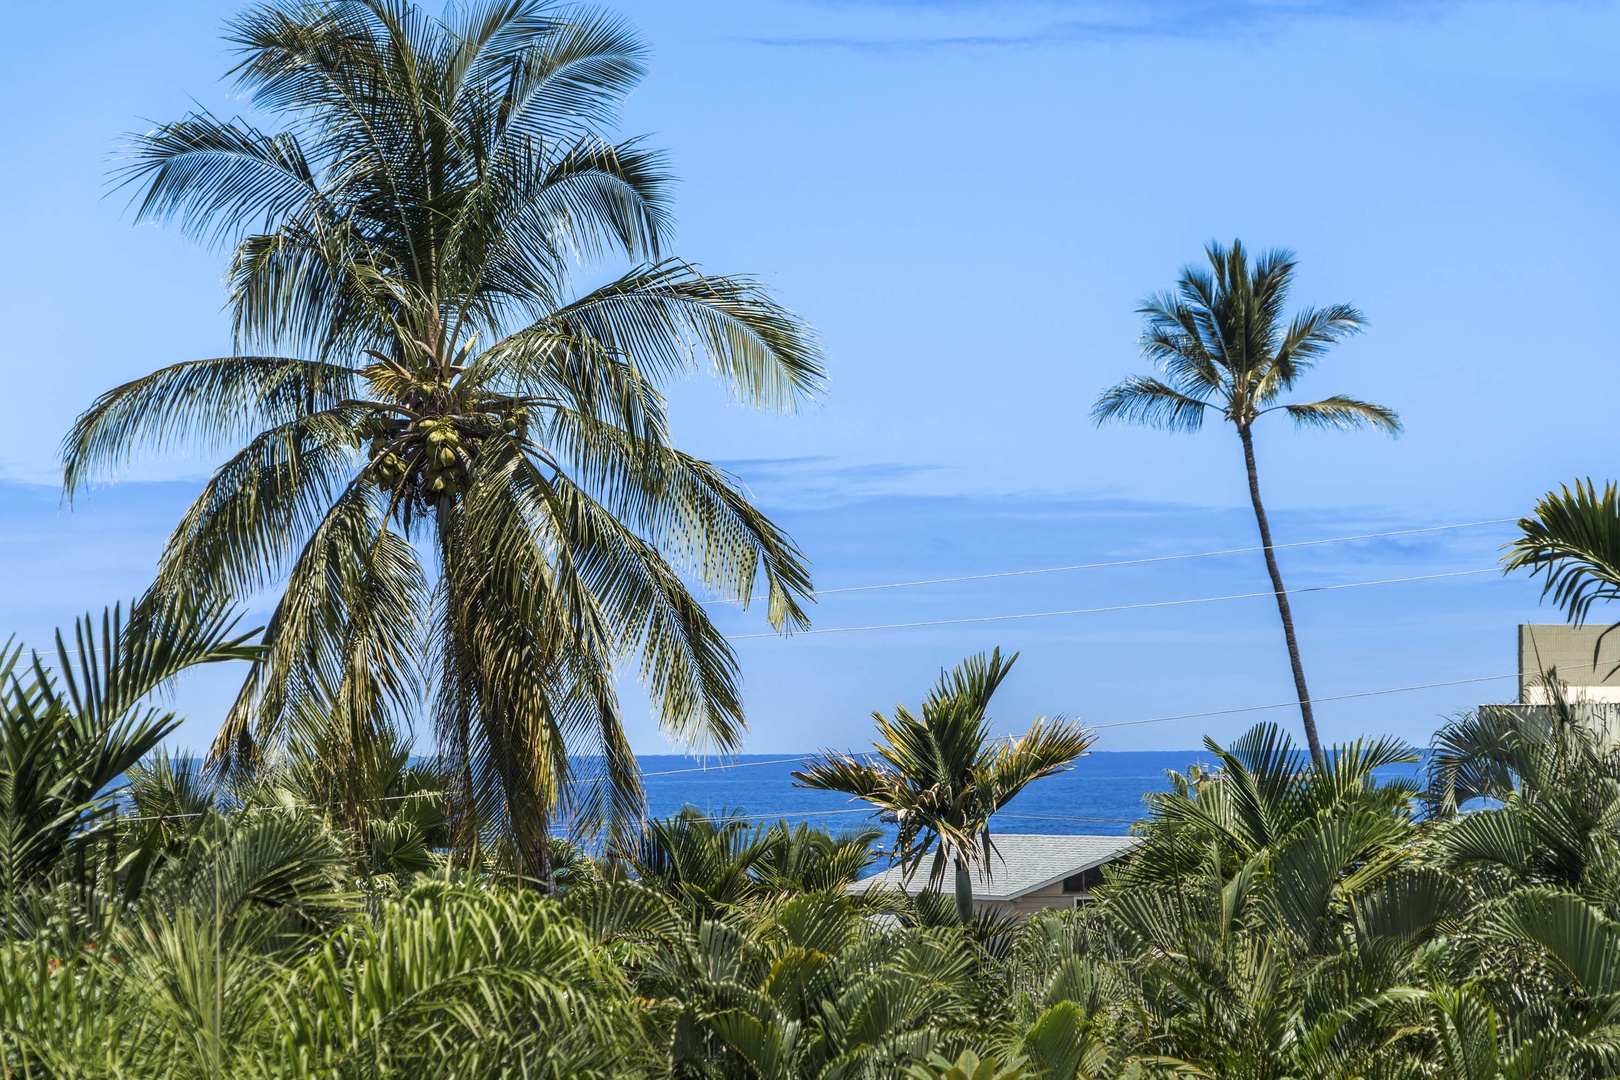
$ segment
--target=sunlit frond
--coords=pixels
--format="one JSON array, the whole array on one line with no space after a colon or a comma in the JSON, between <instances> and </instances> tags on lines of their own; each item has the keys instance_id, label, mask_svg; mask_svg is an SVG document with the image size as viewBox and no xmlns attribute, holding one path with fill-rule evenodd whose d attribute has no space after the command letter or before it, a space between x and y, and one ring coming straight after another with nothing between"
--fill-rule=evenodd
<instances>
[{"instance_id":1,"label":"sunlit frond","mask_svg":"<svg viewBox=\"0 0 1620 1080\"><path fill-rule=\"evenodd\" d=\"M746 278L703 275L688 263L668 261L633 272L560 309L551 319L560 327L596 339L609 349L630 358L644 370L665 378L694 371L704 360L749 404L789 411L820 391L825 377L818 343L801 321Z\"/></svg>"},{"instance_id":2,"label":"sunlit frond","mask_svg":"<svg viewBox=\"0 0 1620 1080\"><path fill-rule=\"evenodd\" d=\"M209 754L217 766L245 764L277 746L287 720L301 708L318 707L344 715L356 724L381 724L409 719L421 686L420 662L427 586L414 549L387 526L385 496L358 480L341 492L302 545L264 635L265 654L254 665Z\"/></svg>"},{"instance_id":3,"label":"sunlit frond","mask_svg":"<svg viewBox=\"0 0 1620 1080\"><path fill-rule=\"evenodd\" d=\"M1104 392L1093 406L1092 415L1097 422L1118 421L1139 423L1174 431L1198 430L1202 425L1206 411L1211 405L1173 389L1158 379L1141 376L1133 376Z\"/></svg>"},{"instance_id":4,"label":"sunlit frond","mask_svg":"<svg viewBox=\"0 0 1620 1080\"><path fill-rule=\"evenodd\" d=\"M76 422L62 444L64 485L70 498L80 486L111 475L140 453L182 448L215 449L257 434L262 427L290 423L306 413L331 408L354 391L353 373L344 368L315 362L268 357L237 356L175 364L105 393Z\"/></svg>"},{"instance_id":5,"label":"sunlit frond","mask_svg":"<svg viewBox=\"0 0 1620 1080\"><path fill-rule=\"evenodd\" d=\"M1583 623L1595 604L1620 598L1620 486L1609 482L1600 494L1590 479L1563 487L1538 501L1532 515L1517 523L1522 535L1509 544L1503 562L1505 571L1528 570L1531 577L1543 577L1542 598L1550 597L1572 623Z\"/></svg>"},{"instance_id":6,"label":"sunlit frond","mask_svg":"<svg viewBox=\"0 0 1620 1080\"><path fill-rule=\"evenodd\" d=\"M1389 408L1340 395L1314 402L1281 406L1298 425L1343 430L1352 430L1365 427L1375 428L1396 435L1403 429L1398 414Z\"/></svg>"},{"instance_id":7,"label":"sunlit frond","mask_svg":"<svg viewBox=\"0 0 1620 1080\"><path fill-rule=\"evenodd\" d=\"M317 412L264 430L214 473L172 533L159 564L158 590L175 594L195 592L245 599L283 577L288 559L300 549L337 497L351 483L359 462L354 429L360 414L350 407Z\"/></svg>"},{"instance_id":8,"label":"sunlit frond","mask_svg":"<svg viewBox=\"0 0 1620 1080\"><path fill-rule=\"evenodd\" d=\"M130 160L119 172L121 185L140 185L143 191L136 208L136 220L180 219L188 233L204 240L232 241L255 221L271 221L302 206L322 199L312 165L295 135L289 133L265 134L238 120L222 121L206 113L196 113L131 139Z\"/></svg>"},{"instance_id":9,"label":"sunlit frond","mask_svg":"<svg viewBox=\"0 0 1620 1080\"><path fill-rule=\"evenodd\" d=\"M912 874L930 854L929 889L939 890L949 865L955 867L957 916L964 924L973 916L969 867L990 875L995 851L990 832L990 818L1028 784L1072 764L1094 740L1092 733L1070 721L1038 719L1023 736L1006 740L992 739L988 705L1018 657L996 651L972 656L941 676L923 703L920 717L899 705L891 718L874 713L881 741L874 743L875 761L829 752L792 774L798 786L846 793L893 815L899 824L896 846L901 865Z\"/></svg>"}]
</instances>

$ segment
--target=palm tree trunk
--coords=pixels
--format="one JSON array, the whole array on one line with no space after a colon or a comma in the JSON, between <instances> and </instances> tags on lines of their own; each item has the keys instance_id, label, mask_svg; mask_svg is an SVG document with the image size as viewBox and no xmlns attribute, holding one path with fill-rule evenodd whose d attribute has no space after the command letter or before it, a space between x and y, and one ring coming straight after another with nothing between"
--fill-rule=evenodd
<instances>
[{"instance_id":1,"label":"palm tree trunk","mask_svg":"<svg viewBox=\"0 0 1620 1080\"><path fill-rule=\"evenodd\" d=\"M469 868L480 841L480 830L473 792L468 752L470 741L470 719L466 712L463 676L452 648L443 653L440 694L451 698L441 702L442 715L436 718L439 728L436 732L441 759L448 758L454 771L446 776L451 785L450 813L451 849L458 866ZM434 516L440 571L446 589L451 588L449 575L456 553L449 500L441 500ZM457 614L456 599L452 596L446 598L444 614L451 624L445 628L446 638L453 641L459 630L454 624Z\"/></svg>"},{"instance_id":2,"label":"palm tree trunk","mask_svg":"<svg viewBox=\"0 0 1620 1080\"><path fill-rule=\"evenodd\" d=\"M1313 763L1321 764L1323 756L1298 646L1290 605L1274 552L1272 537L1260 492L1251 429L1241 423L1238 428L1243 447L1250 495L1263 546L1264 556L1281 620L1304 728Z\"/></svg>"},{"instance_id":3,"label":"palm tree trunk","mask_svg":"<svg viewBox=\"0 0 1620 1080\"><path fill-rule=\"evenodd\" d=\"M540 784L526 763L531 757L520 743L524 736L501 714L505 703L483 683L476 670L467 670L454 642L475 640L475 628L466 622L477 617L475 604L456 592L459 575L452 571L454 560L466 554L458 550L454 519L457 508L452 496L440 496L435 507L435 521L447 596L445 606L451 645L446 658L445 683L468 681L476 685L476 704L500 781L513 848L514 869L525 883L545 895L556 895L556 881L551 855L549 808L538 795ZM452 718L457 769L464 778L457 791L461 798L460 818L464 851L470 854L480 842L476 834L477 819L469 775L473 717L469 712L467 695L462 693Z\"/></svg>"},{"instance_id":4,"label":"palm tree trunk","mask_svg":"<svg viewBox=\"0 0 1620 1080\"><path fill-rule=\"evenodd\" d=\"M959 921L965 924L973 918L973 903L972 880L966 861L958 854L954 859L955 881L955 902Z\"/></svg>"}]
</instances>

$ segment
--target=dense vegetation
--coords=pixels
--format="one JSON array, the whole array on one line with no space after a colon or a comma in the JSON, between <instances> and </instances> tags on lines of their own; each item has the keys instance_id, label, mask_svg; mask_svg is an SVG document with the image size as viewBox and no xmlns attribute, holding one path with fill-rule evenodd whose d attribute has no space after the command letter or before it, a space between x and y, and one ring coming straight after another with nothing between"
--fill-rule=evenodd
<instances>
[{"instance_id":1,"label":"dense vegetation","mask_svg":"<svg viewBox=\"0 0 1620 1080\"><path fill-rule=\"evenodd\" d=\"M1020 921L982 914L964 923L941 894L851 893L876 836L681 814L594 854L551 840L559 887L548 896L495 861L469 869L448 852L443 771L410 761L403 746L375 767L393 793L369 802L362 826L309 763L296 758L215 782L188 761L150 752L175 719L143 702L184 668L250 653L227 620L180 609L159 622L83 621L53 661L12 653L0 721L0 864L5 884L0 962L0 1067L19 1077L837 1077L1464 1077L1588 1077L1620 1074L1620 757L1578 705L1529 712L1484 709L1444 728L1421 781L1378 778L1378 771L1419 757L1392 739L1337 746L1315 763L1274 726L1258 726L1228 747L1207 744L1219 767L1171 777L1171 790L1151 797L1138 851L1110 870L1092 905Z\"/></svg>"}]
</instances>

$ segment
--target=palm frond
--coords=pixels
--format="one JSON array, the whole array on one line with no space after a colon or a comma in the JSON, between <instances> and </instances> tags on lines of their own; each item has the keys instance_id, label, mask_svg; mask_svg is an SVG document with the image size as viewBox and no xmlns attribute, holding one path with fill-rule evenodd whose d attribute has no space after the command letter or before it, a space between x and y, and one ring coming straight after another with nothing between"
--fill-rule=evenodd
<instances>
[{"instance_id":1,"label":"palm frond","mask_svg":"<svg viewBox=\"0 0 1620 1080\"><path fill-rule=\"evenodd\" d=\"M1314 402L1281 406L1299 426L1351 430L1367 427L1379 429L1391 434L1398 434L1403 429L1398 413L1387 407L1340 395L1337 395Z\"/></svg>"},{"instance_id":2,"label":"palm frond","mask_svg":"<svg viewBox=\"0 0 1620 1080\"><path fill-rule=\"evenodd\" d=\"M1092 418L1098 424L1115 420L1142 424L1173 431L1193 431L1201 428L1209 403L1175 390L1158 379L1144 376L1133 376L1104 392L1093 406Z\"/></svg>"},{"instance_id":3,"label":"palm frond","mask_svg":"<svg viewBox=\"0 0 1620 1080\"><path fill-rule=\"evenodd\" d=\"M1349 304L1335 304L1324 308L1309 308L1296 313L1277 348L1272 377L1262 393L1261 400L1268 400L1277 393L1290 388L1295 381L1335 344L1364 330L1367 323L1366 316Z\"/></svg>"},{"instance_id":4,"label":"palm frond","mask_svg":"<svg viewBox=\"0 0 1620 1080\"><path fill-rule=\"evenodd\" d=\"M276 747L288 721L302 709L311 709L373 728L388 727L392 718L405 720L416 703L421 680L419 662L427 586L415 553L405 541L387 528L382 497L368 485L356 481L340 494L301 548L264 634L264 653L254 664L209 753L216 768L251 763L264 749Z\"/></svg>"},{"instance_id":5,"label":"palm frond","mask_svg":"<svg viewBox=\"0 0 1620 1080\"><path fill-rule=\"evenodd\" d=\"M243 599L283 578L288 559L298 551L328 513L335 498L352 484L359 457L355 430L360 411L343 407L307 415L262 431L214 473L171 534L159 566L155 590L170 594L198 593Z\"/></svg>"},{"instance_id":6,"label":"palm frond","mask_svg":"<svg viewBox=\"0 0 1620 1080\"><path fill-rule=\"evenodd\" d=\"M234 356L172 365L105 393L77 420L63 443L64 485L69 498L85 483L110 475L134 459L137 448L153 451L184 446L209 450L255 434L260 427L291 423L309 412L332 408L354 392L353 374L344 367L275 357Z\"/></svg>"},{"instance_id":7,"label":"palm frond","mask_svg":"<svg viewBox=\"0 0 1620 1080\"><path fill-rule=\"evenodd\" d=\"M311 162L294 133L263 133L238 120L224 121L202 111L130 139L129 160L118 174L120 185L142 185L135 216L137 221L180 219L188 233L202 240L231 241L252 222L273 220L323 198Z\"/></svg>"},{"instance_id":8,"label":"palm frond","mask_svg":"<svg viewBox=\"0 0 1620 1080\"><path fill-rule=\"evenodd\" d=\"M680 261L667 261L634 271L557 311L551 320L559 327L594 339L662 378L687 373L704 357L743 400L758 406L790 411L819 392L825 378L819 343L805 324L747 278L703 275L696 267Z\"/></svg>"},{"instance_id":9,"label":"palm frond","mask_svg":"<svg viewBox=\"0 0 1620 1080\"><path fill-rule=\"evenodd\" d=\"M1522 535L1509 544L1503 562L1505 571L1528 570L1532 578L1543 576L1543 599L1550 597L1572 623L1583 624L1593 605L1620 597L1620 486L1608 482L1600 495L1590 479L1563 487L1538 501L1531 517L1520 519L1518 526Z\"/></svg>"}]
</instances>

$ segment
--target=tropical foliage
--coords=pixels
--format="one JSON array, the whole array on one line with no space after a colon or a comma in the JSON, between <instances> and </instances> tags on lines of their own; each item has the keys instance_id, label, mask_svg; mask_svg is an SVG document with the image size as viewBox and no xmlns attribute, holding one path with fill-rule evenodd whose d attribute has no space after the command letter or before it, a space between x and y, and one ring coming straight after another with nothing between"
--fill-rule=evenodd
<instances>
[{"instance_id":1,"label":"tropical foliage","mask_svg":"<svg viewBox=\"0 0 1620 1080\"><path fill-rule=\"evenodd\" d=\"M735 656L687 584L746 605L761 590L774 627L803 627L810 583L803 556L724 471L674 448L662 385L691 371L710 370L750 406L791 410L818 393L824 373L811 331L749 279L711 275L668 255L670 181L658 152L611 135L615 109L641 76L645 47L614 17L523 0L453 5L437 18L402 0L279 0L241 13L229 27L237 87L274 130L198 112L134 138L125 172L141 220L178 220L190 234L228 247L235 350L228 356L177 363L105 393L79 418L62 449L68 496L146 452L184 449L231 452L173 532L150 601L216 603L279 590L263 643L211 753L216 766L319 751L353 807L378 793L375 744L417 721L428 721L448 761L451 839L468 864L499 848L528 876L544 883L551 812L622 826L638 814L640 786L625 742L613 672L626 662L640 671L664 727L678 738L724 750L737 747L743 721ZM618 260L618 276L581 294L572 287L578 269L599 275ZM573 775L579 759L601 764L596 776Z\"/></svg>"},{"instance_id":2,"label":"tropical foliage","mask_svg":"<svg viewBox=\"0 0 1620 1080\"><path fill-rule=\"evenodd\" d=\"M1169 790L1150 798L1137 852L1109 869L1089 906L1018 921L958 920L943 896L849 888L874 860L870 829L846 834L687 810L602 853L551 842L559 890L547 897L487 866L466 870L447 848L447 786L397 746L387 794L363 805L364 821L292 759L246 778L203 773L198 763L144 748L176 718L147 704L153 691L189 664L257 658L226 618L183 609L133 635L116 613L61 640L55 663L12 649L13 691L0 700L6 919L0 957L0 1068L13 1077L688 1077L789 1080L1107 1080L1158 1077L1529 1080L1620 1076L1620 758L1600 714L1560 698L1543 709L1486 709L1448 724L1421 772L1415 749L1388 738L1335 747L1316 762L1273 726L1258 726L1228 746L1205 742L1217 768L1170 775ZM1007 665L992 654L954 674L983 690ZM39 738L44 715L59 735Z\"/></svg>"},{"instance_id":3,"label":"tropical foliage","mask_svg":"<svg viewBox=\"0 0 1620 1080\"><path fill-rule=\"evenodd\" d=\"M929 885L938 890L948 864L954 872L954 892L959 917L964 923L973 917L971 868L991 874L995 863L990 818L1030 783L1070 765L1089 748L1095 737L1075 722L1038 718L1022 737L992 738L992 721L988 713L991 698L1017 661L1017 653L1003 660L999 649L971 657L941 676L916 715L898 704L892 719L873 713L882 741L875 745L875 761L846 754L828 754L792 775L802 787L847 793L892 816L898 824L897 848L903 867L912 868L932 851Z\"/></svg>"},{"instance_id":4,"label":"tropical foliage","mask_svg":"<svg viewBox=\"0 0 1620 1080\"><path fill-rule=\"evenodd\" d=\"M1340 394L1310 402L1286 402L1279 399L1337 343L1361 331L1367 320L1348 303L1300 310L1290 318L1285 313L1297 264L1291 251L1266 251L1251 266L1247 250L1236 240L1229 249L1213 242L1205 249L1209 268L1185 267L1175 289L1146 299L1138 310L1145 320L1141 343L1143 357L1158 366L1162 376L1133 376L1103 392L1092 413L1096 422L1127 421L1173 431L1197 431L1211 414L1233 425L1242 446L1251 502L1282 625L1301 716L1312 758L1320 762L1322 753L1287 592L1277 563L1270 525L1261 497L1252 428L1263 416L1281 410L1299 426L1344 430L1368 427L1399 433L1400 417L1390 408Z\"/></svg>"},{"instance_id":5,"label":"tropical foliage","mask_svg":"<svg viewBox=\"0 0 1620 1080\"><path fill-rule=\"evenodd\" d=\"M1526 570L1543 582L1543 595L1562 608L1571 622L1584 623L1594 604L1620 599L1620 488L1610 481L1600 493L1589 478L1542 497L1531 515L1519 521L1520 534L1508 547L1504 560L1505 571Z\"/></svg>"}]
</instances>

